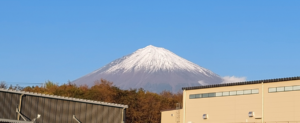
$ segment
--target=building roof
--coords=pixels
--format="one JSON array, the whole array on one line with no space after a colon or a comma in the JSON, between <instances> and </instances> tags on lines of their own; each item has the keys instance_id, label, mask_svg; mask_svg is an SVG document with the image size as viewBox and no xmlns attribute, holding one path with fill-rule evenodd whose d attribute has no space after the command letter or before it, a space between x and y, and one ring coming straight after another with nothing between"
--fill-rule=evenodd
<instances>
[{"instance_id":1,"label":"building roof","mask_svg":"<svg viewBox=\"0 0 300 123\"><path fill-rule=\"evenodd\" d=\"M0 123L33 123L33 121L21 121L8 119L4 119L0 118Z\"/></svg>"},{"instance_id":2,"label":"building roof","mask_svg":"<svg viewBox=\"0 0 300 123\"><path fill-rule=\"evenodd\" d=\"M231 86L243 85L258 84L263 82L264 83L280 82L284 81L299 80L300 80L300 76L298 76L296 77L279 78L272 79L258 80L251 81L239 82L231 83L217 84L209 85L201 86L185 87L182 88L182 90L192 90L197 89L212 88L218 87Z\"/></svg>"},{"instance_id":3,"label":"building roof","mask_svg":"<svg viewBox=\"0 0 300 123\"><path fill-rule=\"evenodd\" d=\"M27 95L34 96L49 98L59 99L64 100L80 102L87 103L103 105L107 106L116 107L124 108L128 108L128 105L118 104L105 102L89 100L76 98L67 97L52 95L37 93L22 91L13 90L9 90L2 88L0 88L0 92L4 92L15 93Z\"/></svg>"}]
</instances>

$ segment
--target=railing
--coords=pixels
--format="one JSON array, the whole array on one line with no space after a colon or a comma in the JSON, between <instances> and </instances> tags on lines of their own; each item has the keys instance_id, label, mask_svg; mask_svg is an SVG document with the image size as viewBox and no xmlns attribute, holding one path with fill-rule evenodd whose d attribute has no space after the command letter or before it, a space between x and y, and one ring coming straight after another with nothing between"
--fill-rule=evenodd
<instances>
[{"instance_id":1,"label":"railing","mask_svg":"<svg viewBox=\"0 0 300 123\"><path fill-rule=\"evenodd\" d=\"M75 117L77 116L73 115L73 119L78 123L82 123Z\"/></svg>"}]
</instances>

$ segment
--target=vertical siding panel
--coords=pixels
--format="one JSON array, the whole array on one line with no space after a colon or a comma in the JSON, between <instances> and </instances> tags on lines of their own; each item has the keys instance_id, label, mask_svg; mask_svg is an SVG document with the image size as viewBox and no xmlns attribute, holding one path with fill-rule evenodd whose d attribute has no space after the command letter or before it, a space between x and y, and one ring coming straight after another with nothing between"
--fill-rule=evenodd
<instances>
[{"instance_id":1,"label":"vertical siding panel","mask_svg":"<svg viewBox=\"0 0 300 123\"><path fill-rule=\"evenodd\" d=\"M31 96L26 96L26 97L28 100L26 104L25 105L27 106L28 114L26 115L29 119L31 122L32 118L32 111L33 113L32 108L32 103L33 101Z\"/></svg>"},{"instance_id":2,"label":"vertical siding panel","mask_svg":"<svg viewBox=\"0 0 300 123\"><path fill-rule=\"evenodd\" d=\"M120 109L121 108L116 108L115 106L115 116L114 117L115 121L113 122L117 123L120 123L121 121L120 116L121 118Z\"/></svg>"},{"instance_id":3,"label":"vertical siding panel","mask_svg":"<svg viewBox=\"0 0 300 123\"><path fill-rule=\"evenodd\" d=\"M81 103L77 102L75 104L75 114L76 118L80 120L81 122L80 117L80 104ZM75 123L75 120L74 121Z\"/></svg>"},{"instance_id":4,"label":"vertical siding panel","mask_svg":"<svg viewBox=\"0 0 300 123\"><path fill-rule=\"evenodd\" d=\"M51 123L55 123L56 121L56 114L55 116L56 110L56 106L57 100L55 99L50 99L50 103L51 107L49 114L50 117L49 122Z\"/></svg>"},{"instance_id":5,"label":"vertical siding panel","mask_svg":"<svg viewBox=\"0 0 300 123\"><path fill-rule=\"evenodd\" d=\"M31 103L32 101L31 106L31 120L32 120L37 117L38 111L38 107L37 109L38 103L38 97L34 96L31 96L32 100Z\"/></svg>"},{"instance_id":6,"label":"vertical siding panel","mask_svg":"<svg viewBox=\"0 0 300 123\"><path fill-rule=\"evenodd\" d=\"M113 107L111 107L112 112L111 110L110 114L112 119L112 123L116 123L117 121L116 117L116 113L117 109L116 111L117 108Z\"/></svg>"},{"instance_id":7,"label":"vertical siding panel","mask_svg":"<svg viewBox=\"0 0 300 123\"><path fill-rule=\"evenodd\" d=\"M12 111L12 107L14 107L10 104L12 104L12 94L11 93L7 93L7 97L9 98L7 101L8 105L7 110L7 115L8 113L7 119L11 119Z\"/></svg>"},{"instance_id":8,"label":"vertical siding panel","mask_svg":"<svg viewBox=\"0 0 300 123\"><path fill-rule=\"evenodd\" d=\"M91 123L98 123L97 121L97 117L98 115L97 114L98 110L97 112L98 108L98 105L93 104L92 107L92 111L91 112L92 118Z\"/></svg>"},{"instance_id":9,"label":"vertical siding panel","mask_svg":"<svg viewBox=\"0 0 300 123\"><path fill-rule=\"evenodd\" d=\"M103 123L109 123L108 120L108 106L103 106L103 118L102 116L103 120Z\"/></svg>"},{"instance_id":10,"label":"vertical siding panel","mask_svg":"<svg viewBox=\"0 0 300 123\"><path fill-rule=\"evenodd\" d=\"M43 97L38 97L38 98L37 113L41 115L41 116L38 120L37 118L37 123L42 123L45 116L44 113L45 104L44 99Z\"/></svg>"},{"instance_id":11,"label":"vertical siding panel","mask_svg":"<svg viewBox=\"0 0 300 123\"><path fill-rule=\"evenodd\" d=\"M12 113L12 119L15 119L16 121L17 117L16 108L18 108L19 102L19 100L20 94L12 94L12 111L13 115Z\"/></svg>"},{"instance_id":12,"label":"vertical siding panel","mask_svg":"<svg viewBox=\"0 0 300 123\"><path fill-rule=\"evenodd\" d=\"M44 114L43 123L51 123L49 122L50 120L51 103L51 100L49 98L45 98L44 101L45 105L44 110Z\"/></svg>"},{"instance_id":13,"label":"vertical siding panel","mask_svg":"<svg viewBox=\"0 0 300 123\"><path fill-rule=\"evenodd\" d=\"M86 118L86 123L92 123L92 109L93 105L88 103L87 105Z\"/></svg>"},{"instance_id":14,"label":"vertical siding panel","mask_svg":"<svg viewBox=\"0 0 300 123\"><path fill-rule=\"evenodd\" d=\"M34 96L30 96L31 98L31 107L30 105L31 111L30 116L31 120L32 120L37 117L37 108L36 108L38 103L37 100L38 99Z\"/></svg>"},{"instance_id":15,"label":"vertical siding panel","mask_svg":"<svg viewBox=\"0 0 300 123\"><path fill-rule=\"evenodd\" d=\"M81 103L80 116L80 120L82 123L86 123L86 116L87 108L86 103Z\"/></svg>"},{"instance_id":16,"label":"vertical siding panel","mask_svg":"<svg viewBox=\"0 0 300 123\"><path fill-rule=\"evenodd\" d=\"M16 106L14 105L13 104L13 93L8 93L9 98L10 98L9 102L8 113L8 119L13 119L13 113L14 115L16 108L15 110Z\"/></svg>"},{"instance_id":17,"label":"vertical siding panel","mask_svg":"<svg viewBox=\"0 0 300 123\"><path fill-rule=\"evenodd\" d=\"M16 106L14 105L13 104L13 93L8 93L9 98L10 97L8 110L10 111L8 111L9 115L8 119L14 119L13 116L15 112L16 108L15 110Z\"/></svg>"},{"instance_id":18,"label":"vertical siding panel","mask_svg":"<svg viewBox=\"0 0 300 123\"><path fill-rule=\"evenodd\" d=\"M76 103L72 101L71 100L69 104L68 107L69 105L68 111L69 109L69 116L67 117L68 121L68 123L76 123L72 121L74 121L72 117L73 117L74 114L75 116L75 105Z\"/></svg>"},{"instance_id":19,"label":"vertical siding panel","mask_svg":"<svg viewBox=\"0 0 300 123\"><path fill-rule=\"evenodd\" d=\"M61 118L61 123L68 123L68 116L70 116L68 108L70 107L68 106L70 101L63 100L62 109L61 113L62 111Z\"/></svg>"},{"instance_id":20,"label":"vertical siding panel","mask_svg":"<svg viewBox=\"0 0 300 123\"><path fill-rule=\"evenodd\" d=\"M98 109L97 114L97 123L104 123L103 119L104 113L103 114L104 110L104 109L102 105L97 105Z\"/></svg>"},{"instance_id":21,"label":"vertical siding panel","mask_svg":"<svg viewBox=\"0 0 300 123\"><path fill-rule=\"evenodd\" d=\"M108 115L107 113L108 117L108 123L113 123L113 117L114 113L113 115L114 112L114 108L110 107L108 107Z\"/></svg>"},{"instance_id":22,"label":"vertical siding panel","mask_svg":"<svg viewBox=\"0 0 300 123\"><path fill-rule=\"evenodd\" d=\"M29 110L27 104L28 106L29 100L27 97L27 95L24 95L22 99L21 113L22 113L24 117L25 115L26 119L29 113L30 114ZM23 120L21 117L19 118Z\"/></svg>"},{"instance_id":23,"label":"vertical siding panel","mask_svg":"<svg viewBox=\"0 0 300 123\"><path fill-rule=\"evenodd\" d=\"M115 118L115 123L121 123L122 120L121 116L122 118L122 109L120 108L115 108L115 114L114 118L115 116L114 120Z\"/></svg>"},{"instance_id":24,"label":"vertical siding panel","mask_svg":"<svg viewBox=\"0 0 300 123\"><path fill-rule=\"evenodd\" d=\"M55 112L56 118L55 123L61 123L61 116L63 115L62 112L62 108L63 100L61 100L57 99L56 110L56 114Z\"/></svg>"},{"instance_id":25,"label":"vertical siding panel","mask_svg":"<svg viewBox=\"0 0 300 123\"><path fill-rule=\"evenodd\" d=\"M123 115L123 117L122 118L124 123L126 123L126 109L124 109L123 111L122 109Z\"/></svg>"},{"instance_id":26,"label":"vertical siding panel","mask_svg":"<svg viewBox=\"0 0 300 123\"><path fill-rule=\"evenodd\" d=\"M5 93L4 92L0 92L0 106L4 106L5 102L5 95L4 97ZM0 118L4 118L4 109L1 109L0 112Z\"/></svg>"},{"instance_id":27,"label":"vertical siding panel","mask_svg":"<svg viewBox=\"0 0 300 123\"><path fill-rule=\"evenodd\" d=\"M11 99L8 93L5 93L5 103L3 108L4 110L4 119L9 119L9 115L10 109L9 111L10 103Z\"/></svg>"},{"instance_id":28,"label":"vertical siding panel","mask_svg":"<svg viewBox=\"0 0 300 123\"><path fill-rule=\"evenodd\" d=\"M120 108L118 110L118 118L120 123L123 121L122 114L123 110L124 109Z\"/></svg>"}]
</instances>

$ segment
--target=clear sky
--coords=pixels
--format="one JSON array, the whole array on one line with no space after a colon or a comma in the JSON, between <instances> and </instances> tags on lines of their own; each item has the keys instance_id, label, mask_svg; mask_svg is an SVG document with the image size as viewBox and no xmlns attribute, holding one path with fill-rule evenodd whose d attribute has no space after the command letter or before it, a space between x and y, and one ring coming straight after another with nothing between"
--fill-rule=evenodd
<instances>
[{"instance_id":1,"label":"clear sky","mask_svg":"<svg viewBox=\"0 0 300 123\"><path fill-rule=\"evenodd\" d=\"M62 84L74 80L95 70L116 59L133 52L150 44L159 47L163 47L186 59L212 71L221 76L228 76L245 77L249 80L265 79L300 76L300 0L294 0L283 1L279 0L247 0L192 0L188 1L166 0L139 0L132 1L128 0L116 1L111 0L95 1L70 0L66 1L57 0L45 1L29 0L0 0L0 80L9 83L42 83L49 80Z\"/></svg>"}]
</instances>

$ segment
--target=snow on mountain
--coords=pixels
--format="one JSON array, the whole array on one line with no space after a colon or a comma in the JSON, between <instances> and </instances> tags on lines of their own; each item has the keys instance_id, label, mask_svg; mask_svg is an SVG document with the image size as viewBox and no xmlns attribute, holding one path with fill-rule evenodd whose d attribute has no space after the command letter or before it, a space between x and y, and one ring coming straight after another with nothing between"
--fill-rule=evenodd
<instances>
[{"instance_id":1,"label":"snow on mountain","mask_svg":"<svg viewBox=\"0 0 300 123\"><path fill-rule=\"evenodd\" d=\"M123 57L112 62L97 70L74 81L73 82L78 85L86 84L92 86L96 80L100 80L102 78L114 82L115 85L124 89L135 88L139 88L141 87L147 90L155 92L160 92L166 90L176 92L180 91L182 87L189 86L195 86L209 84L216 84L222 82L222 78L215 74L209 70L199 66L185 59L178 56L170 51L166 49L150 45L146 47L141 49L140 49L129 55Z\"/></svg>"}]
</instances>

